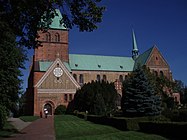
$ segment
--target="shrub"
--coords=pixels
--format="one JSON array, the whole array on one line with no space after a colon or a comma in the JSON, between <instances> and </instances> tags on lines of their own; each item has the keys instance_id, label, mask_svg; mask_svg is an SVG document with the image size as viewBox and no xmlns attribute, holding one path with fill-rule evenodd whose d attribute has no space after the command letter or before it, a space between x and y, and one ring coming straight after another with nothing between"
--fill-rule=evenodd
<instances>
[{"instance_id":1,"label":"shrub","mask_svg":"<svg viewBox=\"0 0 187 140\"><path fill-rule=\"evenodd\" d=\"M6 117L7 113L6 112L6 108L4 106L0 105L0 128L1 130L4 126L6 121Z\"/></svg>"},{"instance_id":2,"label":"shrub","mask_svg":"<svg viewBox=\"0 0 187 140\"><path fill-rule=\"evenodd\" d=\"M66 106L62 105L61 105L57 106L57 108L55 110L54 114L56 115L60 115L65 114L66 110Z\"/></svg>"},{"instance_id":3,"label":"shrub","mask_svg":"<svg viewBox=\"0 0 187 140\"><path fill-rule=\"evenodd\" d=\"M162 114L166 117L170 119L172 121L178 122L187 121L187 109L175 109L171 110L167 109L163 111Z\"/></svg>"}]
</instances>

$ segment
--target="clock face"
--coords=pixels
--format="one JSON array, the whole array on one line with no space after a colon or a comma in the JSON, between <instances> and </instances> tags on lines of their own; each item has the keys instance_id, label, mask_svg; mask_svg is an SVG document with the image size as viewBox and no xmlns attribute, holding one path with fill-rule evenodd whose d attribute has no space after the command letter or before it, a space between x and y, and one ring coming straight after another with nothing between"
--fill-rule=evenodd
<instances>
[{"instance_id":1,"label":"clock face","mask_svg":"<svg viewBox=\"0 0 187 140\"><path fill-rule=\"evenodd\" d=\"M58 67L54 69L53 72L56 77L61 77L63 73L63 70L59 67Z\"/></svg>"}]
</instances>

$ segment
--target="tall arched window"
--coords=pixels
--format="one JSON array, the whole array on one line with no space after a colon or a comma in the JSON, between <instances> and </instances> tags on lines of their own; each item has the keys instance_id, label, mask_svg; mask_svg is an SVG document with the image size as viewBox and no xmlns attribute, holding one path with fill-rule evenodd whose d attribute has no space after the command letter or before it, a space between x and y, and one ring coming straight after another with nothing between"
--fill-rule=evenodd
<instances>
[{"instance_id":1,"label":"tall arched window","mask_svg":"<svg viewBox=\"0 0 187 140\"><path fill-rule=\"evenodd\" d=\"M123 82L123 76L121 74L119 77L119 81L122 82Z\"/></svg>"},{"instance_id":2,"label":"tall arched window","mask_svg":"<svg viewBox=\"0 0 187 140\"><path fill-rule=\"evenodd\" d=\"M84 83L84 79L83 74L80 74L79 78L79 82L82 86Z\"/></svg>"},{"instance_id":3,"label":"tall arched window","mask_svg":"<svg viewBox=\"0 0 187 140\"><path fill-rule=\"evenodd\" d=\"M47 42L51 42L51 37L50 33L47 32L45 36L45 39Z\"/></svg>"},{"instance_id":4,"label":"tall arched window","mask_svg":"<svg viewBox=\"0 0 187 140\"><path fill-rule=\"evenodd\" d=\"M106 75L103 75L103 81L105 81L106 83L107 79Z\"/></svg>"},{"instance_id":5,"label":"tall arched window","mask_svg":"<svg viewBox=\"0 0 187 140\"><path fill-rule=\"evenodd\" d=\"M100 75L97 75L97 81L98 81L102 80L100 79Z\"/></svg>"},{"instance_id":6,"label":"tall arched window","mask_svg":"<svg viewBox=\"0 0 187 140\"><path fill-rule=\"evenodd\" d=\"M55 35L55 42L60 42L60 36L57 32Z\"/></svg>"},{"instance_id":7,"label":"tall arched window","mask_svg":"<svg viewBox=\"0 0 187 140\"><path fill-rule=\"evenodd\" d=\"M163 77L164 75L163 71L160 71L160 76Z\"/></svg>"},{"instance_id":8,"label":"tall arched window","mask_svg":"<svg viewBox=\"0 0 187 140\"><path fill-rule=\"evenodd\" d=\"M77 75L75 74L73 74L74 79L77 81Z\"/></svg>"},{"instance_id":9,"label":"tall arched window","mask_svg":"<svg viewBox=\"0 0 187 140\"><path fill-rule=\"evenodd\" d=\"M156 77L157 75L158 77L158 72L156 71L154 71Z\"/></svg>"},{"instance_id":10,"label":"tall arched window","mask_svg":"<svg viewBox=\"0 0 187 140\"><path fill-rule=\"evenodd\" d=\"M125 76L125 80L126 80L128 76L126 74Z\"/></svg>"}]
</instances>

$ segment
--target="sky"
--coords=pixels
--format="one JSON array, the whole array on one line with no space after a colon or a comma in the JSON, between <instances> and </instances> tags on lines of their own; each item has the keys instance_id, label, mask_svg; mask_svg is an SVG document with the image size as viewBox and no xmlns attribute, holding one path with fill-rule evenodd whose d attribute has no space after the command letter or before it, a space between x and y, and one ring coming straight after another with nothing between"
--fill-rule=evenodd
<instances>
[{"instance_id":1,"label":"sky","mask_svg":"<svg viewBox=\"0 0 187 140\"><path fill-rule=\"evenodd\" d=\"M187 0L102 0L102 5L106 6L106 10L104 13L102 23L98 23L98 29L92 32L81 32L75 27L69 31L69 53L74 54L92 54L96 55L117 56L131 56L132 48L132 28L134 29L136 36L137 44L140 54L144 52L150 48L154 45L156 45L170 66L174 79L183 81L186 86L187 84ZM29 66L31 62L31 56L33 55L33 50L29 50L28 55L30 60L25 63L26 70L23 70L23 89L27 88L27 82L29 74Z\"/></svg>"}]
</instances>

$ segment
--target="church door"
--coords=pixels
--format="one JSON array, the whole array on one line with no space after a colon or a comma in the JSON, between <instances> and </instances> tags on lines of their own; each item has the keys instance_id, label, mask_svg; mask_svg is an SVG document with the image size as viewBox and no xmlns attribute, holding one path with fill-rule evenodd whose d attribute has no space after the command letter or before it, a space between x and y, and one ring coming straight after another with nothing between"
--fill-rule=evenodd
<instances>
[{"instance_id":1,"label":"church door","mask_svg":"<svg viewBox=\"0 0 187 140\"><path fill-rule=\"evenodd\" d=\"M51 104L47 103L46 105L45 103L44 109L47 109L48 111L48 115L52 115L52 108Z\"/></svg>"}]
</instances>

